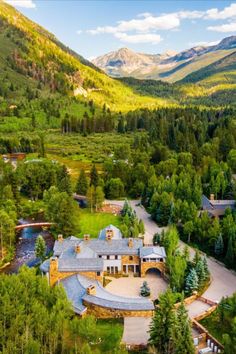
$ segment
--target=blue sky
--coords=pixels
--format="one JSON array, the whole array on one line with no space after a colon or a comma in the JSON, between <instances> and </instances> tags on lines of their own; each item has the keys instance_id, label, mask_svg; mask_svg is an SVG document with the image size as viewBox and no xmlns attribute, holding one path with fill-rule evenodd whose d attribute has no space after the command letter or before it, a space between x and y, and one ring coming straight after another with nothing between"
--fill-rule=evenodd
<instances>
[{"instance_id":1,"label":"blue sky","mask_svg":"<svg viewBox=\"0 0 236 354\"><path fill-rule=\"evenodd\" d=\"M86 58L92 58L123 47L127 47L139 52L152 53L162 53L168 50L180 51L196 45L213 44L223 38L231 35L236 34L236 2L228 1L220 1L194 0L184 1L178 0L174 1L122 0L113 1L107 0L60 0L5 0L31 19L55 34L57 38Z\"/></svg>"}]
</instances>

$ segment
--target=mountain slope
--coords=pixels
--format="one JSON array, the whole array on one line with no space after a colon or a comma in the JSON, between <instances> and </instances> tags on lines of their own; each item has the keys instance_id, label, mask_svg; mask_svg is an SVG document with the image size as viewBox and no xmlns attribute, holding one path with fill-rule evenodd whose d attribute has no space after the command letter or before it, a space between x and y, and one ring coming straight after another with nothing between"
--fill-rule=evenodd
<instances>
[{"instance_id":1,"label":"mountain slope","mask_svg":"<svg viewBox=\"0 0 236 354\"><path fill-rule=\"evenodd\" d=\"M173 82L179 81L189 74L213 63L223 58L233 52L236 47L236 36L232 36L222 40L219 44L207 47L201 46L188 49L177 54L170 53L151 55L132 52L132 51L126 48L122 48L116 52L112 52L93 60L93 63L98 66L111 76L118 77L132 77L142 79L152 79Z\"/></svg>"},{"instance_id":2,"label":"mountain slope","mask_svg":"<svg viewBox=\"0 0 236 354\"><path fill-rule=\"evenodd\" d=\"M0 57L0 72L8 74L3 77L6 82L6 87L9 88L9 83L14 83L16 77L18 91L14 89L20 98L25 84L33 87L37 87L42 91L48 92L52 94L57 93L70 96L77 95L84 100L93 100L97 105L101 106L105 103L114 111L122 110L125 111L147 105L152 106L165 105L168 100L144 97L134 93L132 89L117 81L112 79L77 54L70 50L57 40L55 36L48 32L40 26L32 22L12 7L0 1L0 30L1 34L0 39L1 52ZM10 74L11 80L8 79Z\"/></svg>"}]
</instances>

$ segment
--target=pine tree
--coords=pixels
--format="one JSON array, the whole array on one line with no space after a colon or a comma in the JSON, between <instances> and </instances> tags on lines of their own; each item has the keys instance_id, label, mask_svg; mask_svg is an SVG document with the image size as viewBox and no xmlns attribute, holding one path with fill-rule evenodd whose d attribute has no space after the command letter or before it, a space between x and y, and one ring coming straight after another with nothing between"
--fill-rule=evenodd
<instances>
[{"instance_id":1,"label":"pine tree","mask_svg":"<svg viewBox=\"0 0 236 354\"><path fill-rule=\"evenodd\" d=\"M44 258L46 253L46 246L45 241L41 235L39 235L36 240L35 245L35 254L38 259L39 257L42 262Z\"/></svg>"},{"instance_id":2,"label":"pine tree","mask_svg":"<svg viewBox=\"0 0 236 354\"><path fill-rule=\"evenodd\" d=\"M144 281L140 289L140 295L144 297L146 297L150 296L150 289L146 281Z\"/></svg>"},{"instance_id":3,"label":"pine tree","mask_svg":"<svg viewBox=\"0 0 236 354\"><path fill-rule=\"evenodd\" d=\"M86 179L85 171L82 169L80 173L79 177L77 181L76 188L76 193L80 195L86 195L88 188L87 177Z\"/></svg>"},{"instance_id":4,"label":"pine tree","mask_svg":"<svg viewBox=\"0 0 236 354\"><path fill-rule=\"evenodd\" d=\"M98 185L99 178L97 170L95 164L93 164L93 165L90 172L90 186L94 186L96 188Z\"/></svg>"},{"instance_id":5,"label":"pine tree","mask_svg":"<svg viewBox=\"0 0 236 354\"><path fill-rule=\"evenodd\" d=\"M215 246L214 251L217 256L219 256L223 254L224 250L224 244L222 235L221 232L215 242Z\"/></svg>"},{"instance_id":6,"label":"pine tree","mask_svg":"<svg viewBox=\"0 0 236 354\"><path fill-rule=\"evenodd\" d=\"M204 283L207 278L207 273L206 275L204 264L202 259L200 259L196 265L195 268L198 278L199 282L199 285L200 287L204 285Z\"/></svg>"},{"instance_id":7,"label":"pine tree","mask_svg":"<svg viewBox=\"0 0 236 354\"><path fill-rule=\"evenodd\" d=\"M193 260L193 263L196 267L196 265L199 261L201 258L200 254L198 250L196 250Z\"/></svg>"},{"instance_id":8,"label":"pine tree","mask_svg":"<svg viewBox=\"0 0 236 354\"><path fill-rule=\"evenodd\" d=\"M199 286L199 282L197 274L195 269L193 268L192 268L189 273L187 277L186 278L185 287L185 291L187 295L192 295L193 292L198 290Z\"/></svg>"},{"instance_id":9,"label":"pine tree","mask_svg":"<svg viewBox=\"0 0 236 354\"><path fill-rule=\"evenodd\" d=\"M172 337L171 335L173 342L174 354L193 354L195 353L195 349L192 336L191 325L188 313L186 309L185 308L183 301L182 301L180 306L179 307L176 312L176 321L174 321L174 325L172 327Z\"/></svg>"},{"instance_id":10,"label":"pine tree","mask_svg":"<svg viewBox=\"0 0 236 354\"><path fill-rule=\"evenodd\" d=\"M150 335L149 344L153 345L157 350L158 353L169 353L171 346L171 336L173 323L175 315L173 310L174 306L174 301L173 293L168 289L165 293L160 296L159 308L156 310L150 326Z\"/></svg>"},{"instance_id":11,"label":"pine tree","mask_svg":"<svg viewBox=\"0 0 236 354\"><path fill-rule=\"evenodd\" d=\"M233 267L234 265L235 256L234 252L233 243L233 238L232 234L229 238L227 250L225 261L226 263L229 267Z\"/></svg>"},{"instance_id":12,"label":"pine tree","mask_svg":"<svg viewBox=\"0 0 236 354\"><path fill-rule=\"evenodd\" d=\"M205 273L207 278L209 278L210 274L207 261L206 256L203 257L203 262Z\"/></svg>"},{"instance_id":13,"label":"pine tree","mask_svg":"<svg viewBox=\"0 0 236 354\"><path fill-rule=\"evenodd\" d=\"M143 222L140 218L138 227L139 229L139 233L142 235L146 234L145 233L145 227Z\"/></svg>"}]
</instances>

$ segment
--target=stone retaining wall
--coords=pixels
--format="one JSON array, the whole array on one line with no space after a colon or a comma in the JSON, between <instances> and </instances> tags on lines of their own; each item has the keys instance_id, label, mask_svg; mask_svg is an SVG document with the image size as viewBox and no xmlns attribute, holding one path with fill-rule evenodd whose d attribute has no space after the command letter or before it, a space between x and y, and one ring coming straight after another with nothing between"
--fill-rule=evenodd
<instances>
[{"instance_id":1,"label":"stone retaining wall","mask_svg":"<svg viewBox=\"0 0 236 354\"><path fill-rule=\"evenodd\" d=\"M154 314L154 310L135 311L133 310L124 310L112 308L104 307L93 304L90 303L84 300L83 299L83 303L87 308L87 314L89 315L93 315L97 318L114 318L135 317L152 317Z\"/></svg>"}]
</instances>

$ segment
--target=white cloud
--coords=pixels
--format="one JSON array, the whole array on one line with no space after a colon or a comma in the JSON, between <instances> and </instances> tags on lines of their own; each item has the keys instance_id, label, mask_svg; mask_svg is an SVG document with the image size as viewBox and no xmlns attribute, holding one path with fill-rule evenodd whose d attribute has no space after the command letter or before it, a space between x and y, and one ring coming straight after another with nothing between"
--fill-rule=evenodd
<instances>
[{"instance_id":1,"label":"white cloud","mask_svg":"<svg viewBox=\"0 0 236 354\"><path fill-rule=\"evenodd\" d=\"M204 12L202 11L180 11L176 13L176 16L181 19L198 19L203 17L204 16Z\"/></svg>"},{"instance_id":2,"label":"white cloud","mask_svg":"<svg viewBox=\"0 0 236 354\"><path fill-rule=\"evenodd\" d=\"M109 26L97 27L96 29L88 30L87 32L93 35L97 34L106 33L112 33L112 34L131 31L135 31L141 33L146 33L151 30L153 31L158 30L168 30L176 28L180 25L180 21L175 14L168 14L156 17L149 14L145 14L146 16L140 19L134 19L127 21L119 21L116 26Z\"/></svg>"},{"instance_id":3,"label":"white cloud","mask_svg":"<svg viewBox=\"0 0 236 354\"><path fill-rule=\"evenodd\" d=\"M206 11L205 19L218 20L222 20L226 19L235 18L236 16L236 3L232 3L230 6L226 7L222 10L221 11L216 8L213 8Z\"/></svg>"},{"instance_id":4,"label":"white cloud","mask_svg":"<svg viewBox=\"0 0 236 354\"><path fill-rule=\"evenodd\" d=\"M137 15L137 17L132 19L119 21L113 26L100 26L96 28L87 30L86 32L92 35L105 34L112 34L113 36L121 41L129 43L159 43L162 39L158 31L178 31L182 20L187 20L191 21L200 19L206 21L230 19L234 22L219 25L209 26L206 28L211 31L226 32L231 32L236 31L236 24L233 19L236 18L236 3L232 3L221 11L217 8L213 8L203 11L193 11L185 10L161 14L157 16L147 12L142 13ZM217 42L201 42L195 45L213 45Z\"/></svg>"},{"instance_id":5,"label":"white cloud","mask_svg":"<svg viewBox=\"0 0 236 354\"><path fill-rule=\"evenodd\" d=\"M225 33L230 32L235 32L236 30L236 22L231 22L231 23L219 25L217 26L211 26L207 27L208 30L213 31Z\"/></svg>"},{"instance_id":6,"label":"white cloud","mask_svg":"<svg viewBox=\"0 0 236 354\"><path fill-rule=\"evenodd\" d=\"M163 40L159 34L153 34L149 33L129 35L125 33L117 32L116 34L115 32L115 37L122 41L122 42L129 43L137 44L138 43L149 43L156 44Z\"/></svg>"},{"instance_id":7,"label":"white cloud","mask_svg":"<svg viewBox=\"0 0 236 354\"><path fill-rule=\"evenodd\" d=\"M77 30L77 34L79 35L84 31L81 30Z\"/></svg>"},{"instance_id":8,"label":"white cloud","mask_svg":"<svg viewBox=\"0 0 236 354\"><path fill-rule=\"evenodd\" d=\"M136 16L139 18L143 18L144 17L145 18L151 16L152 16L152 14L148 12L143 12L145 13L141 13Z\"/></svg>"},{"instance_id":9,"label":"white cloud","mask_svg":"<svg viewBox=\"0 0 236 354\"><path fill-rule=\"evenodd\" d=\"M36 8L36 4L32 1L34 0L3 0L7 3L13 6L25 8Z\"/></svg>"},{"instance_id":10,"label":"white cloud","mask_svg":"<svg viewBox=\"0 0 236 354\"><path fill-rule=\"evenodd\" d=\"M191 42L190 41L189 46L193 47L204 46L212 46L216 45L221 41L219 40L215 41L208 42L206 41L196 42Z\"/></svg>"}]
</instances>

